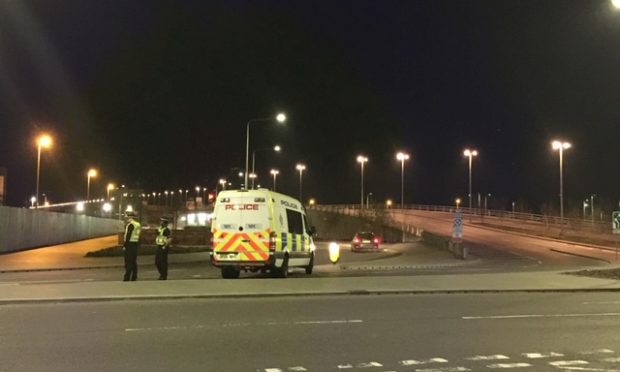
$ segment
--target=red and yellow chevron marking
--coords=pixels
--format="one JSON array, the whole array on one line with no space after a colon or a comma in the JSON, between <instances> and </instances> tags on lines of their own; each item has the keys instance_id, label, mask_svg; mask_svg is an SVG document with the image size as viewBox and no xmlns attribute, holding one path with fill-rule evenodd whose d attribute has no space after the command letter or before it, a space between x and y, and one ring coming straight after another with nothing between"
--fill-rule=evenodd
<instances>
[{"instance_id":1,"label":"red and yellow chevron marking","mask_svg":"<svg viewBox=\"0 0 620 372\"><path fill-rule=\"evenodd\" d=\"M213 250L215 253L220 252L239 252L239 261L265 261L269 259L269 235L271 228L265 231L253 232L229 232L219 231L214 229L213 234Z\"/></svg>"}]
</instances>

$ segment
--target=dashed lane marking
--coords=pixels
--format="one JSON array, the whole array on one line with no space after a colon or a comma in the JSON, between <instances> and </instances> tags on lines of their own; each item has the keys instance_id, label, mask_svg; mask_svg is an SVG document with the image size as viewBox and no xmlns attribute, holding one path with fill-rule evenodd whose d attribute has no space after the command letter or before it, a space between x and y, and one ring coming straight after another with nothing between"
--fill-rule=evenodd
<instances>
[{"instance_id":1,"label":"dashed lane marking","mask_svg":"<svg viewBox=\"0 0 620 372\"><path fill-rule=\"evenodd\" d=\"M403 360L399 362L400 365L405 366L418 365L422 365L436 363L448 363L448 360L443 358L431 358L431 359L419 361L420 360Z\"/></svg>"},{"instance_id":2,"label":"dashed lane marking","mask_svg":"<svg viewBox=\"0 0 620 372\"><path fill-rule=\"evenodd\" d=\"M523 368L527 368L532 366L531 364L527 363L496 363L498 364L493 364L487 365L488 368L495 369L504 369Z\"/></svg>"},{"instance_id":3,"label":"dashed lane marking","mask_svg":"<svg viewBox=\"0 0 620 372\"><path fill-rule=\"evenodd\" d=\"M479 316L463 316L462 319L465 320L484 320L507 319L537 318L551 318L574 317L613 317L620 316L620 313L583 313L581 314L527 314L505 315Z\"/></svg>"},{"instance_id":4,"label":"dashed lane marking","mask_svg":"<svg viewBox=\"0 0 620 372\"><path fill-rule=\"evenodd\" d=\"M539 359L557 357L564 357L564 354L554 352L550 352L548 353L523 353L522 355L530 359Z\"/></svg>"},{"instance_id":5,"label":"dashed lane marking","mask_svg":"<svg viewBox=\"0 0 620 372\"><path fill-rule=\"evenodd\" d=\"M615 352L613 350L604 348L605 349L601 349L585 351L580 352L580 354L585 355L604 354L611 354Z\"/></svg>"},{"instance_id":6,"label":"dashed lane marking","mask_svg":"<svg viewBox=\"0 0 620 372\"><path fill-rule=\"evenodd\" d=\"M620 363L620 357L612 357L610 358L606 358L602 359L603 362L614 363Z\"/></svg>"},{"instance_id":7,"label":"dashed lane marking","mask_svg":"<svg viewBox=\"0 0 620 372\"><path fill-rule=\"evenodd\" d=\"M589 362L582 360L565 360L563 361L559 361L549 362L550 365L557 367L575 366L580 365L585 365L589 364Z\"/></svg>"},{"instance_id":8,"label":"dashed lane marking","mask_svg":"<svg viewBox=\"0 0 620 372\"><path fill-rule=\"evenodd\" d=\"M597 368L585 367L571 366L567 366L565 367L560 367L562 370L567 371L590 371L611 372L620 372L620 370L614 369L605 369Z\"/></svg>"},{"instance_id":9,"label":"dashed lane marking","mask_svg":"<svg viewBox=\"0 0 620 372\"><path fill-rule=\"evenodd\" d=\"M510 359L509 357L504 355L498 354L494 355L481 355L470 357L465 358L465 359L473 361L480 361L497 360L501 360Z\"/></svg>"},{"instance_id":10,"label":"dashed lane marking","mask_svg":"<svg viewBox=\"0 0 620 372\"><path fill-rule=\"evenodd\" d=\"M424 369L416 369L415 372L464 372L471 371L471 369L465 367L459 366L455 367L444 367L440 368Z\"/></svg>"}]
</instances>

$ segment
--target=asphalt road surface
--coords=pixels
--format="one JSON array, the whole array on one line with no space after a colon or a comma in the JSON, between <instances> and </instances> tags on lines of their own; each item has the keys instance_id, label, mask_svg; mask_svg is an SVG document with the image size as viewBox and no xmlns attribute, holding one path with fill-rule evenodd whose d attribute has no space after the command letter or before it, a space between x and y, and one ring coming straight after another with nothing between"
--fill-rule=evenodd
<instances>
[{"instance_id":1,"label":"asphalt road surface","mask_svg":"<svg viewBox=\"0 0 620 372\"><path fill-rule=\"evenodd\" d=\"M266 372L299 371L412 371L420 372L510 370L551 371L620 371L620 302L615 293L571 293L541 294L511 293L499 294L309 297L150 301L127 301L16 305L0 306L0 371L262 371Z\"/></svg>"}]
</instances>

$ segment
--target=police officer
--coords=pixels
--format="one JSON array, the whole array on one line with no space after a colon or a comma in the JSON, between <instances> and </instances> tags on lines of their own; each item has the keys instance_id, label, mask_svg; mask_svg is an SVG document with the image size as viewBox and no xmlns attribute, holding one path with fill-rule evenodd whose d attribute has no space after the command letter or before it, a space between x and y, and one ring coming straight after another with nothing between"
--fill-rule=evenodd
<instances>
[{"instance_id":1,"label":"police officer","mask_svg":"<svg viewBox=\"0 0 620 372\"><path fill-rule=\"evenodd\" d=\"M135 212L128 211L125 215L127 223L125 227L124 243L123 247L125 266L125 272L123 281L137 281L137 253L139 244L141 229L140 223L136 220L136 216Z\"/></svg>"},{"instance_id":2,"label":"police officer","mask_svg":"<svg viewBox=\"0 0 620 372\"><path fill-rule=\"evenodd\" d=\"M157 247L156 246L156 251L155 264L160 275L158 279L161 280L167 280L168 268L168 255L171 239L171 232L168 226L170 219L167 217L161 217L160 220L161 224L158 228L155 242Z\"/></svg>"}]
</instances>

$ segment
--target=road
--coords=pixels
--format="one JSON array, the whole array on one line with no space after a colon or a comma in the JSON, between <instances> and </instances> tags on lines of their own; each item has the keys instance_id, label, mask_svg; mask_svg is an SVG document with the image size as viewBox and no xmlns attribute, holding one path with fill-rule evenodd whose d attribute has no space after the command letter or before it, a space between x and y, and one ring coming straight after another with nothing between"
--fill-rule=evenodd
<instances>
[{"instance_id":1,"label":"road","mask_svg":"<svg viewBox=\"0 0 620 372\"><path fill-rule=\"evenodd\" d=\"M0 307L0 371L260 371L269 372L292 371L416 371L420 372L509 370L522 369L533 371L620 371L620 338L617 325L620 318L620 304L615 293L567 293L543 294L512 293L499 294L308 297L149 301L118 301L99 303L66 303L26 305L6 305Z\"/></svg>"}]
</instances>

